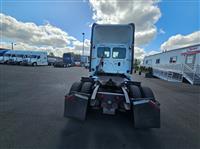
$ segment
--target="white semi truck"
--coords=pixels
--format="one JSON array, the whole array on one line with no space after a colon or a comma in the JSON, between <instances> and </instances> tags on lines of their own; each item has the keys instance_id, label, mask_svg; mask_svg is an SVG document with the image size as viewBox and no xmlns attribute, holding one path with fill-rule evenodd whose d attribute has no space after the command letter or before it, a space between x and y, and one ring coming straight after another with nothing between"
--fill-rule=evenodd
<instances>
[{"instance_id":1,"label":"white semi truck","mask_svg":"<svg viewBox=\"0 0 200 149\"><path fill-rule=\"evenodd\" d=\"M90 58L90 68L89 68L91 75L88 77L82 77L80 82L76 82L72 85L70 90L65 97L65 103L64 116L78 119L82 120L86 120L87 112L88 108L95 109L100 109L105 114L116 114L116 111L125 111L123 112L131 111L132 115L133 123L136 128L160 128L160 104L156 99L151 89L147 87L143 87L140 82L133 81L132 74L133 69L134 51L134 33L135 29L134 24L116 25L107 25L93 24L92 31L91 39Z\"/></svg>"}]
</instances>

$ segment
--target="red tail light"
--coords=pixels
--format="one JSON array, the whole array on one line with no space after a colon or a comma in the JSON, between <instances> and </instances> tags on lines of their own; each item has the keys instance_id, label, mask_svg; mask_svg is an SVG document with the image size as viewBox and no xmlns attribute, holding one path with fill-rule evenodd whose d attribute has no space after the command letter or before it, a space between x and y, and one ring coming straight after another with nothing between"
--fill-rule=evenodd
<instances>
[{"instance_id":1,"label":"red tail light","mask_svg":"<svg viewBox=\"0 0 200 149\"><path fill-rule=\"evenodd\" d=\"M74 98L74 96L70 95L71 96L67 95L65 96L65 100L73 100Z\"/></svg>"}]
</instances>

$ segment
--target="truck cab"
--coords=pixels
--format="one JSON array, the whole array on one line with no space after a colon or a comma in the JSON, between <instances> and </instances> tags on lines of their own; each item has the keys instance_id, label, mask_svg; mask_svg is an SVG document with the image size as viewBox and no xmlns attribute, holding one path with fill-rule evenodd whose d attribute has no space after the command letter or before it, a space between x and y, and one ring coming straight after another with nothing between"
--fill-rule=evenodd
<instances>
[{"instance_id":1,"label":"truck cab","mask_svg":"<svg viewBox=\"0 0 200 149\"><path fill-rule=\"evenodd\" d=\"M31 65L36 66L38 63L38 59L40 59L40 56L34 54L30 54L32 55L29 55L28 60L28 65Z\"/></svg>"},{"instance_id":2,"label":"truck cab","mask_svg":"<svg viewBox=\"0 0 200 149\"><path fill-rule=\"evenodd\" d=\"M75 65L74 64L74 54L70 52L68 53L64 53L63 56L63 63L68 67Z\"/></svg>"},{"instance_id":3,"label":"truck cab","mask_svg":"<svg viewBox=\"0 0 200 149\"><path fill-rule=\"evenodd\" d=\"M36 66L39 65L48 65L47 58L47 52L34 51L30 51L32 52L28 53L28 55L26 59L28 65Z\"/></svg>"},{"instance_id":4,"label":"truck cab","mask_svg":"<svg viewBox=\"0 0 200 149\"><path fill-rule=\"evenodd\" d=\"M90 58L91 63L90 67L90 71L92 75L99 72L105 73L118 74L123 74L127 76L131 75L132 74L133 64L133 48L134 42L133 38L134 26L133 24L125 25L99 25L97 24L93 26L93 32L91 40L91 54Z\"/></svg>"}]
</instances>

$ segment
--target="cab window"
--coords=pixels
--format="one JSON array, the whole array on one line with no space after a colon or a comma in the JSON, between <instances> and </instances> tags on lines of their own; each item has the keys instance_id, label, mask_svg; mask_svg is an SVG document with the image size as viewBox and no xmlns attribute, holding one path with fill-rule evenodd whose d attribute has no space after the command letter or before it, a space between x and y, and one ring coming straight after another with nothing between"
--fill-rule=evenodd
<instances>
[{"instance_id":1,"label":"cab window","mask_svg":"<svg viewBox=\"0 0 200 149\"><path fill-rule=\"evenodd\" d=\"M112 56L114 59L124 59L126 56L126 48L116 47L114 49L113 47Z\"/></svg>"},{"instance_id":2,"label":"cab window","mask_svg":"<svg viewBox=\"0 0 200 149\"><path fill-rule=\"evenodd\" d=\"M37 58L37 56L35 55L30 55L30 58Z\"/></svg>"},{"instance_id":3,"label":"cab window","mask_svg":"<svg viewBox=\"0 0 200 149\"><path fill-rule=\"evenodd\" d=\"M108 47L98 47L97 50L97 57L99 58L103 58L101 57L105 58L109 58L110 56L110 48Z\"/></svg>"}]
</instances>

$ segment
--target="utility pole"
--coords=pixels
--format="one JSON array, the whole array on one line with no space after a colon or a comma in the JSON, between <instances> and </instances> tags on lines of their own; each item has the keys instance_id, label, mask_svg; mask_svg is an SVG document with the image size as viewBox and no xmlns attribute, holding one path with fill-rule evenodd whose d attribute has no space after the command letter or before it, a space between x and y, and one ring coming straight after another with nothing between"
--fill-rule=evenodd
<instances>
[{"instance_id":1,"label":"utility pole","mask_svg":"<svg viewBox=\"0 0 200 149\"><path fill-rule=\"evenodd\" d=\"M83 37L83 44L82 51L83 49L82 56L84 56L84 43L85 37L85 33L84 32L82 33Z\"/></svg>"},{"instance_id":2,"label":"utility pole","mask_svg":"<svg viewBox=\"0 0 200 149\"><path fill-rule=\"evenodd\" d=\"M16 45L16 44L12 42L11 45L11 49L14 50L14 45Z\"/></svg>"}]
</instances>

